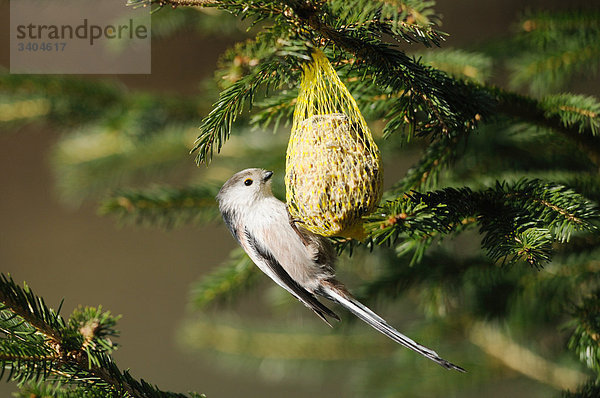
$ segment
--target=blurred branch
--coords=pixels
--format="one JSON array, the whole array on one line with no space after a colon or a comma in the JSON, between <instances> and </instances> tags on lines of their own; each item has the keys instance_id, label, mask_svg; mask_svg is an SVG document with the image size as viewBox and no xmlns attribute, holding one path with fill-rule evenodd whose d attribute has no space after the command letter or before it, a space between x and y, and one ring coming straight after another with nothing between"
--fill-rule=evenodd
<instances>
[{"instance_id":1,"label":"blurred branch","mask_svg":"<svg viewBox=\"0 0 600 398\"><path fill-rule=\"evenodd\" d=\"M170 227L192 222L202 222L216 219L218 215L214 198L218 192L218 188L214 186L200 186L181 189L162 187L144 191L136 190L120 190L101 203L100 213L116 215L121 220L151 225L157 225Z\"/></svg>"},{"instance_id":2,"label":"blurred branch","mask_svg":"<svg viewBox=\"0 0 600 398\"><path fill-rule=\"evenodd\" d=\"M390 350L390 345L385 341L367 338L362 334L317 334L311 331L302 332L298 330L281 332L265 331L266 327L262 324L259 329L246 324L228 324L217 321L194 320L185 324L181 331L181 336L185 346L197 349L210 349L229 354L254 357L264 359L297 360L322 360L326 361L343 360L353 360L369 358L381 358L388 357L393 354L394 350ZM273 331L273 326L267 328Z\"/></svg>"},{"instance_id":3,"label":"blurred branch","mask_svg":"<svg viewBox=\"0 0 600 398\"><path fill-rule=\"evenodd\" d=\"M469 338L475 344L510 368L526 376L559 389L572 389L576 388L584 382L587 378L585 374L579 371L555 364L526 348L518 344L502 333L497 328L483 322L478 322L472 325Z\"/></svg>"},{"instance_id":4,"label":"blurred branch","mask_svg":"<svg viewBox=\"0 0 600 398\"><path fill-rule=\"evenodd\" d=\"M256 276L259 275L259 270L241 248L236 248L231 252L228 260L198 282L193 285L191 289L191 301L194 306L198 308L203 308L211 304L229 299L237 295L242 291L250 287L257 280Z\"/></svg>"},{"instance_id":5,"label":"blurred branch","mask_svg":"<svg viewBox=\"0 0 600 398\"><path fill-rule=\"evenodd\" d=\"M533 124L541 127L545 127L562 134L577 144L582 153L585 153L592 162L600 168L600 139L595 136L595 132L591 126L570 125L565 123L563 119L557 114L558 109L554 112L549 114L548 108L543 106L542 102L517 94L497 89L497 110L501 113ZM593 118L597 119L600 117L596 114Z\"/></svg>"}]
</instances>

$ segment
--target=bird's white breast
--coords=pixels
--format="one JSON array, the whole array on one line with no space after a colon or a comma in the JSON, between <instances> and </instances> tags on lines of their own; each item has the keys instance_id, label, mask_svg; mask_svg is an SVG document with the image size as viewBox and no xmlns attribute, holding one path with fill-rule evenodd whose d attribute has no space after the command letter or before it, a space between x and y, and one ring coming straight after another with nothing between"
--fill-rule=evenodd
<instances>
[{"instance_id":1,"label":"bird's white breast","mask_svg":"<svg viewBox=\"0 0 600 398\"><path fill-rule=\"evenodd\" d=\"M285 204L273 197L256 202L247 213L246 228L258 241L265 248L269 251L293 279L309 291L313 291L317 288L320 270L320 266L313 261L314 254L307 248L298 234L290 224L290 219Z\"/></svg>"}]
</instances>

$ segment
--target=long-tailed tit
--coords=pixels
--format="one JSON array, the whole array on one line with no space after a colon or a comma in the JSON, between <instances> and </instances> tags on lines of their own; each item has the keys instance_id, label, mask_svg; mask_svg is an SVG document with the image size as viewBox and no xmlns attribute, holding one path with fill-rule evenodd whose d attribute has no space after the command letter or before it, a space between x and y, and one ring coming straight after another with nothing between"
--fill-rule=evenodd
<instances>
[{"instance_id":1,"label":"long-tailed tit","mask_svg":"<svg viewBox=\"0 0 600 398\"><path fill-rule=\"evenodd\" d=\"M238 172L225 183L216 197L224 220L233 235L256 265L279 285L289 292L331 326L326 317L341 320L333 311L317 300L316 296L321 296L341 305L374 328L394 341L434 361L447 369L464 370L460 367L440 358L437 353L421 345L394 329L386 321L352 297L344 285L335 279L334 267L336 256L332 246L327 239L303 228L301 223L291 220L285 204L272 195L270 180L273 173L262 169L254 168Z\"/></svg>"}]
</instances>

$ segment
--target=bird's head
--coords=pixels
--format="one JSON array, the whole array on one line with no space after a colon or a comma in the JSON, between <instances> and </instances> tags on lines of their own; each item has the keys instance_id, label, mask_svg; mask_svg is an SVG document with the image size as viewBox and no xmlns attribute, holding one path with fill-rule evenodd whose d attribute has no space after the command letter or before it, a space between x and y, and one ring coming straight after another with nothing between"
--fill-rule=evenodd
<instances>
[{"instance_id":1,"label":"bird's head","mask_svg":"<svg viewBox=\"0 0 600 398\"><path fill-rule=\"evenodd\" d=\"M273 172L258 168L249 168L241 171L237 173L224 183L217 196L217 200L221 209L230 208L236 209L242 207L250 206L257 201L267 197L272 196L271 185L271 179Z\"/></svg>"}]
</instances>

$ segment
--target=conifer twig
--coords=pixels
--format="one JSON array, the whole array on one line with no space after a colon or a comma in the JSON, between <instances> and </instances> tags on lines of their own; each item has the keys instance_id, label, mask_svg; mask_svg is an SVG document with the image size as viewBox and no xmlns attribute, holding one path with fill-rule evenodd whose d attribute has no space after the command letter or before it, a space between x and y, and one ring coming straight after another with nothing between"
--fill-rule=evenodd
<instances>
[{"instance_id":1,"label":"conifer twig","mask_svg":"<svg viewBox=\"0 0 600 398\"><path fill-rule=\"evenodd\" d=\"M100 309L88 308L75 310L67 323L57 312L48 307L42 298L38 297L27 287L23 288L14 283L13 279L0 273L0 357L0 376L4 375L21 383L29 381L37 382L64 383L74 388L78 386L100 389L100 395L84 395L89 396L148 398L187 398L186 395L162 391L142 380L136 380L127 371L122 372L113 361L110 354L115 347L107 337L118 334L113 328L117 318ZM52 374L56 380L49 380Z\"/></svg>"},{"instance_id":2,"label":"conifer twig","mask_svg":"<svg viewBox=\"0 0 600 398\"><path fill-rule=\"evenodd\" d=\"M582 127L565 125L558 115L547 115L545 110L539 101L514 93L503 91L498 91L497 100L497 108L498 112L533 124L539 126L548 128L565 136L576 143L581 152L585 153L594 164L600 167L600 140L594 134L592 128L588 126Z\"/></svg>"}]
</instances>

